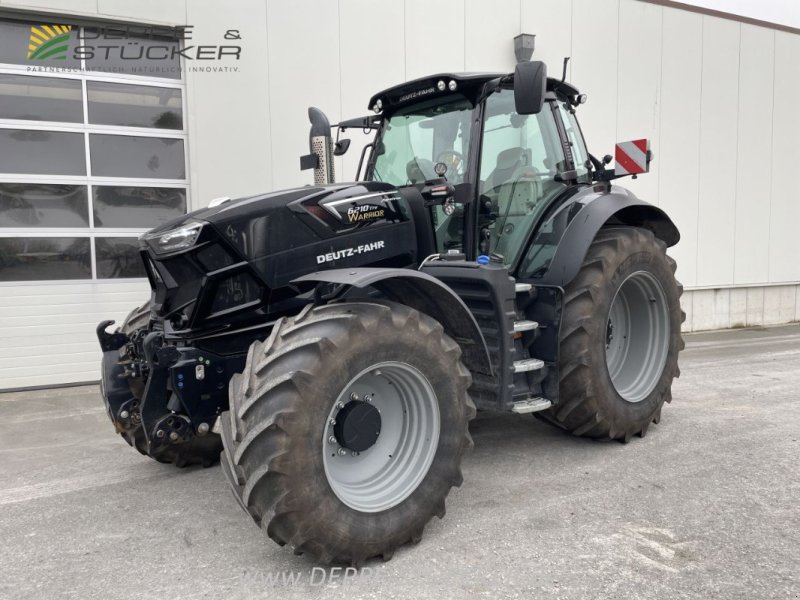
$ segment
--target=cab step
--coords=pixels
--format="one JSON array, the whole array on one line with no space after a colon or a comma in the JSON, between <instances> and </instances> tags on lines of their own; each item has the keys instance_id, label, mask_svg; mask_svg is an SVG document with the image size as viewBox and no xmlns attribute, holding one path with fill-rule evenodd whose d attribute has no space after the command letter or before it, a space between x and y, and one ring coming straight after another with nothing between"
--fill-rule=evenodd
<instances>
[{"instance_id":1,"label":"cab step","mask_svg":"<svg viewBox=\"0 0 800 600\"><path fill-rule=\"evenodd\" d=\"M513 369L515 373L519 373L533 371L541 369L544 365L544 362L541 360L533 358L530 358L521 360L514 361L513 365Z\"/></svg>"},{"instance_id":2,"label":"cab step","mask_svg":"<svg viewBox=\"0 0 800 600\"><path fill-rule=\"evenodd\" d=\"M524 400L513 402L512 412L519 414L525 414L542 411L550 408L552 404L550 400L540 397L533 397Z\"/></svg>"},{"instance_id":3,"label":"cab step","mask_svg":"<svg viewBox=\"0 0 800 600\"><path fill-rule=\"evenodd\" d=\"M538 328L538 324L536 321L526 320L522 320L514 322L514 333L517 333L534 330Z\"/></svg>"},{"instance_id":4,"label":"cab step","mask_svg":"<svg viewBox=\"0 0 800 600\"><path fill-rule=\"evenodd\" d=\"M524 293L529 292L532 288L532 284L528 283L515 283L515 292L518 293Z\"/></svg>"}]
</instances>

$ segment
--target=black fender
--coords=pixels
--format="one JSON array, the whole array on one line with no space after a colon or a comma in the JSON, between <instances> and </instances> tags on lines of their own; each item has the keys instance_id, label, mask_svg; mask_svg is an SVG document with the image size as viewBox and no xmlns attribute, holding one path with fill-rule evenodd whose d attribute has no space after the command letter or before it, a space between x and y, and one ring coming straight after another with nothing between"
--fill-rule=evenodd
<instances>
[{"instance_id":1,"label":"black fender","mask_svg":"<svg viewBox=\"0 0 800 600\"><path fill-rule=\"evenodd\" d=\"M631 192L615 185L609 190L595 186L586 188L573 196L544 221L534 236L518 269L519 279L529 281L538 285L566 286L578 273L589 248L601 227L607 224L618 224L649 229L669 247L675 245L680 239L679 231L667 214L659 208L638 198Z\"/></svg>"},{"instance_id":2,"label":"black fender","mask_svg":"<svg viewBox=\"0 0 800 600\"><path fill-rule=\"evenodd\" d=\"M428 315L440 322L446 333L458 343L462 350L462 360L467 368L473 371L491 375L492 369L489 353L484 337L474 317L462 300L446 285L434 277L412 269L386 268L349 268L316 272L294 279L292 283L304 283L313 282L340 285L346 288L373 288L388 300L403 304Z\"/></svg>"}]
</instances>

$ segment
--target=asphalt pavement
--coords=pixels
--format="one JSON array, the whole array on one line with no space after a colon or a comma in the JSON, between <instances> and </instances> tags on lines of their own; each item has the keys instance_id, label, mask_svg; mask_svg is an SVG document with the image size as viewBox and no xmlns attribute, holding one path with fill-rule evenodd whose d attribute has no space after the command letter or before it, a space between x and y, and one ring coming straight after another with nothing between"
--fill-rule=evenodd
<instances>
[{"instance_id":1,"label":"asphalt pavement","mask_svg":"<svg viewBox=\"0 0 800 600\"><path fill-rule=\"evenodd\" d=\"M179 470L141 457L113 432L95 386L0 394L0 599L265 598L582 598L720 598L725 599L800 598L800 324L689 335L680 360L682 375L673 386L674 401L663 410L661 423L628 444L595 442L569 436L527 415L481 413L470 428L477 447L464 459L464 485L449 494L446 519L431 521L420 544L399 550L390 562L371 561L360 571L325 568L274 544L245 516L229 492L219 467Z\"/></svg>"}]
</instances>

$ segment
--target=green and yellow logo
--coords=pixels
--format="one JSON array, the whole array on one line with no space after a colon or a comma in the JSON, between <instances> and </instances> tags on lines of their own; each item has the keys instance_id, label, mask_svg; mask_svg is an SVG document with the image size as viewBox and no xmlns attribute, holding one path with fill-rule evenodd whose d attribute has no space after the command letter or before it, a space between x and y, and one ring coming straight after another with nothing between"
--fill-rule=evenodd
<instances>
[{"instance_id":1,"label":"green and yellow logo","mask_svg":"<svg viewBox=\"0 0 800 600\"><path fill-rule=\"evenodd\" d=\"M64 60L67 58L68 46L72 26L64 25L43 25L37 26L31 26L27 58L33 60L41 60L45 59Z\"/></svg>"}]
</instances>

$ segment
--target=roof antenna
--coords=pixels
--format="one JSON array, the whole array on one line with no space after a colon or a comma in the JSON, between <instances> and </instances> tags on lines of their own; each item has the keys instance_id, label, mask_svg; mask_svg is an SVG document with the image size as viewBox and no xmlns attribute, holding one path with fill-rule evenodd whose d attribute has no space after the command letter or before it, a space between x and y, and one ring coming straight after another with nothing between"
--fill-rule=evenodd
<instances>
[{"instance_id":1,"label":"roof antenna","mask_svg":"<svg viewBox=\"0 0 800 600\"><path fill-rule=\"evenodd\" d=\"M563 67L562 78L559 84L560 85L564 83L566 79L568 62L569 62L570 58L569 56L568 56L564 58L563 63Z\"/></svg>"}]
</instances>

